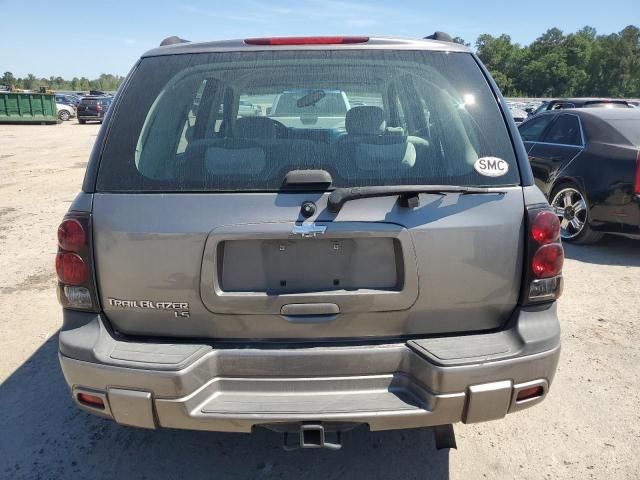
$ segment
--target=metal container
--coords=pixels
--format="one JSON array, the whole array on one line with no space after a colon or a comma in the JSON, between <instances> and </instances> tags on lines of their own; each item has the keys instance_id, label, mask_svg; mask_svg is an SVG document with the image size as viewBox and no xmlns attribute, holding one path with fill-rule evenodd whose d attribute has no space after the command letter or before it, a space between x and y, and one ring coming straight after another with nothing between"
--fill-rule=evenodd
<instances>
[{"instance_id":1,"label":"metal container","mask_svg":"<svg viewBox=\"0 0 640 480\"><path fill-rule=\"evenodd\" d=\"M9 92L0 92L0 123L29 123L42 124L40 123L55 124L57 121L57 109L55 99L55 95L31 92L27 93Z\"/></svg>"}]
</instances>

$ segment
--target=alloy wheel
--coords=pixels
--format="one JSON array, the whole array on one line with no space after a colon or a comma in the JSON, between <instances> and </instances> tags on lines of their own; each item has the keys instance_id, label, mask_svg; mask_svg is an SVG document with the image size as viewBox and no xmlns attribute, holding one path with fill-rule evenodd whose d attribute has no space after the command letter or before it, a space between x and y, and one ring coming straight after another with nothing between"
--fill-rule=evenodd
<instances>
[{"instance_id":1,"label":"alloy wheel","mask_svg":"<svg viewBox=\"0 0 640 480\"><path fill-rule=\"evenodd\" d=\"M557 192L552 200L551 204L552 208L560 220L561 228L561 237L564 239L572 239L578 236L583 230L586 224L588 215L586 202L582 194L576 188L568 187Z\"/></svg>"}]
</instances>

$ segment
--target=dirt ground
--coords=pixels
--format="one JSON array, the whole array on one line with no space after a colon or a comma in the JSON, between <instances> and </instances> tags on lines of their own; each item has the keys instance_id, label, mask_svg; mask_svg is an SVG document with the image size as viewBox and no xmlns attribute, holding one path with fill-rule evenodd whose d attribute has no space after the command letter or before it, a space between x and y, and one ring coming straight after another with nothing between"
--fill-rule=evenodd
<instances>
[{"instance_id":1,"label":"dirt ground","mask_svg":"<svg viewBox=\"0 0 640 480\"><path fill-rule=\"evenodd\" d=\"M491 423L456 426L458 451L435 451L431 431L423 429L383 433L351 432L345 436L343 450L335 452L313 450L284 453L279 435L265 431L252 435L178 431L149 431L122 427L79 411L72 403L56 359L57 333L62 317L55 295L54 255L56 227L81 185L87 158L100 126L80 125L73 121L51 126L0 126L0 478L14 479L131 478L164 479L172 478L243 479L358 478L411 479L416 478L491 479L639 479L640 471L640 242L611 236L598 245L587 247L566 246L566 289L559 308L563 330L563 351L559 370L548 399L539 406Z\"/></svg>"}]
</instances>

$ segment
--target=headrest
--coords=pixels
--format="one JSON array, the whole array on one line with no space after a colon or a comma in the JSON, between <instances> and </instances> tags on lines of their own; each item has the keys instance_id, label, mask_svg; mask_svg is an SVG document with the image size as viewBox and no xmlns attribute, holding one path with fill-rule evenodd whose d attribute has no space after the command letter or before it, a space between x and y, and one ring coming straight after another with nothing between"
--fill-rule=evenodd
<instances>
[{"instance_id":1,"label":"headrest","mask_svg":"<svg viewBox=\"0 0 640 480\"><path fill-rule=\"evenodd\" d=\"M386 127L385 114L384 110L375 106L359 106L351 108L347 113L345 120L345 127L348 134L355 135L380 135L384 133Z\"/></svg>"},{"instance_id":2,"label":"headrest","mask_svg":"<svg viewBox=\"0 0 640 480\"><path fill-rule=\"evenodd\" d=\"M271 140L276 138L276 126L273 120L266 117L241 117L236 120L234 127L234 135L236 138L259 139Z\"/></svg>"}]
</instances>

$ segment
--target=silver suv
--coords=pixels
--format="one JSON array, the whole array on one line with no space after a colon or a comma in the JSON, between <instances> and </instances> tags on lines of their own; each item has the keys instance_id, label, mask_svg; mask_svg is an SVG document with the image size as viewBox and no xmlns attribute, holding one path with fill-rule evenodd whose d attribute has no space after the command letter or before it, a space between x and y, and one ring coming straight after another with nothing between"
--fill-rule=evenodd
<instances>
[{"instance_id":1,"label":"silver suv","mask_svg":"<svg viewBox=\"0 0 640 480\"><path fill-rule=\"evenodd\" d=\"M59 338L59 359L74 400L82 409L125 425L244 432L260 426L295 435L293 446L339 448L339 433L362 424L373 430L435 426L443 446L452 423L494 420L536 404L546 397L558 363L560 344L555 302L561 292L563 255L558 220L535 185L522 143L497 86L474 54L462 46L444 41L356 37L270 38L164 46L145 53L124 82L106 118L91 155L83 187L58 230L57 270L64 323ZM279 94L298 91L294 103L300 114L293 127L266 115L239 116L239 105L246 100L265 112ZM339 125L330 128L315 118L314 109L332 91L344 92L350 105Z\"/></svg>"}]
</instances>

